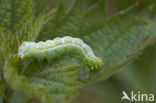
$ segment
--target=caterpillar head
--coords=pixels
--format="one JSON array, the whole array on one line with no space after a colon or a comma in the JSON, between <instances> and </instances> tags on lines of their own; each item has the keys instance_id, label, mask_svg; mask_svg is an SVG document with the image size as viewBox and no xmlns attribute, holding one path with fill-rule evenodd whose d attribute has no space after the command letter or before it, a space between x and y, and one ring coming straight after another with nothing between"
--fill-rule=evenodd
<instances>
[{"instance_id":1,"label":"caterpillar head","mask_svg":"<svg viewBox=\"0 0 156 103\"><path fill-rule=\"evenodd\" d=\"M86 66L89 68L93 69L97 69L103 66L103 62L100 58L96 57L92 58L94 57L91 57L87 60L85 60L89 62L86 62Z\"/></svg>"}]
</instances>

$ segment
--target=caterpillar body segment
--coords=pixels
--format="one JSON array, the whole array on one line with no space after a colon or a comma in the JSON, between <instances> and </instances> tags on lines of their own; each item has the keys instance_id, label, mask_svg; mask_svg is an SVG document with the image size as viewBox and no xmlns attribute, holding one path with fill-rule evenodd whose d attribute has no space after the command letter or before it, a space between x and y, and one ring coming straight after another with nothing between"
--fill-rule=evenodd
<instances>
[{"instance_id":1,"label":"caterpillar body segment","mask_svg":"<svg viewBox=\"0 0 156 103\"><path fill-rule=\"evenodd\" d=\"M42 59L46 59L50 60L56 58L60 58L62 56L75 56L82 61L85 66L89 68L94 69L99 67L103 65L103 63L101 59L95 56L95 55L90 46L84 43L81 39L77 38L73 38L69 36L65 36L67 37L60 38L56 38L52 40L48 40L44 42L37 42L39 43L31 42L25 42L19 47L18 54L21 58L31 58Z\"/></svg>"}]
</instances>

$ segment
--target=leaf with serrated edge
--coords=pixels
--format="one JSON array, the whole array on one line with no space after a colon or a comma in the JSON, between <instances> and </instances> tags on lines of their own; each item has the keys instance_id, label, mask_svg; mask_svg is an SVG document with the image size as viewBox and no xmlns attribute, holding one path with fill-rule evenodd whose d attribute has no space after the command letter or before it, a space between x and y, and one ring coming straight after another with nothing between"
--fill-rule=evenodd
<instances>
[{"instance_id":1,"label":"leaf with serrated edge","mask_svg":"<svg viewBox=\"0 0 156 103\"><path fill-rule=\"evenodd\" d=\"M47 23L40 33L37 40L43 40L52 39L56 37L70 36L82 38L87 44L91 45L95 54L104 59L104 66L102 70L86 71L82 70L79 66L79 62L72 59L66 58L62 60L57 60L52 62L31 60L27 60L23 63L24 67L19 73L26 77L29 83L34 83L49 90L49 94L51 95L54 100L60 100L66 97L70 96L75 93L77 86L83 86L82 84L90 81L91 80L95 81L96 80L103 79L107 78L123 66L134 60L135 57L140 54L140 51L149 45L155 42L155 34L156 30L154 28L156 24L154 20L148 16L146 12L141 12L143 13L136 14L134 5L126 10L119 13L107 20L105 10L105 0L102 0L96 5L88 11L83 11L81 8L81 3L77 0L76 0L75 4L70 8L68 12L64 9L63 4L60 5L57 11L55 16ZM65 86L61 83L68 83Z\"/></svg>"}]
</instances>

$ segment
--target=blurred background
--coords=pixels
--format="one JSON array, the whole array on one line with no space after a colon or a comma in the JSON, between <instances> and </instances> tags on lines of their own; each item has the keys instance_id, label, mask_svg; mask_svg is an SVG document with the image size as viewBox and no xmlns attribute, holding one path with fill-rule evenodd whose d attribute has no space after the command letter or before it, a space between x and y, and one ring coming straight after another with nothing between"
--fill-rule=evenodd
<instances>
[{"instance_id":1,"label":"blurred background","mask_svg":"<svg viewBox=\"0 0 156 103\"><path fill-rule=\"evenodd\" d=\"M133 91L137 93L139 90L141 93L145 93L150 94L148 93L156 94L156 44L153 44L153 45L145 49L139 57L134 61L123 68L112 76L106 80L101 81L97 83L89 85L86 85L84 88L80 89L80 94L77 96L71 99L70 103L121 103L122 91L126 91L126 93L130 94L130 91ZM146 7L152 4L152 0L107 0L107 16L108 18L112 15L121 10L124 9L133 4L137 1L139 2L139 6L138 10L141 10ZM43 11L47 11L49 9L56 8L58 4L61 1L57 0L34 0L35 4L36 4L35 9L36 7L36 15ZM92 5L96 4L99 0L84 0L83 3L88 5L84 7L89 8L91 4ZM22 101L23 95L20 95L21 99L15 99L17 98L12 99L13 103L23 103ZM66 7L70 6L72 2L72 0L64 0ZM124 103L126 102L125 100Z\"/></svg>"}]
</instances>

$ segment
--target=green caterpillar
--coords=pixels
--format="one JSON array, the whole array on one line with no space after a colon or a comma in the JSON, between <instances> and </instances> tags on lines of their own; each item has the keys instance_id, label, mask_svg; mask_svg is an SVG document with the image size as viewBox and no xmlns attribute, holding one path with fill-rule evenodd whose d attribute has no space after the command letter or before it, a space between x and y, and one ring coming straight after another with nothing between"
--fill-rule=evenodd
<instances>
[{"instance_id":1,"label":"green caterpillar","mask_svg":"<svg viewBox=\"0 0 156 103\"><path fill-rule=\"evenodd\" d=\"M45 42L37 42L39 43L31 42L26 42L22 43L22 44L19 48L18 55L22 58L32 58L41 59L45 59L50 60L48 59L58 58L62 56L75 56L82 61L85 66L92 69L97 68L103 65L103 63L101 59L95 56L95 55L89 45L85 44L81 39L77 38L73 38L69 36L65 36L67 37L59 38L55 38L55 39L51 41L52 40L48 40Z\"/></svg>"}]
</instances>

